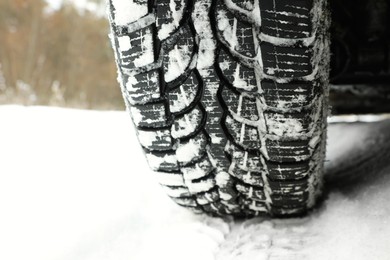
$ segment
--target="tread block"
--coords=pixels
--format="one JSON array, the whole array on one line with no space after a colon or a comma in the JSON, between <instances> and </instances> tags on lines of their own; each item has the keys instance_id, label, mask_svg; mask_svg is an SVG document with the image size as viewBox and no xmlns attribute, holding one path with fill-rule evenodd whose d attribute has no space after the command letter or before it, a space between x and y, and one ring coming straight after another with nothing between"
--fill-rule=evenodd
<instances>
[{"instance_id":1,"label":"tread block","mask_svg":"<svg viewBox=\"0 0 390 260\"><path fill-rule=\"evenodd\" d=\"M160 0L156 2L156 21L159 40L163 40L169 37L178 27L180 23L183 18L184 11L186 6L186 1L180 0Z\"/></svg>"},{"instance_id":2,"label":"tread block","mask_svg":"<svg viewBox=\"0 0 390 260\"><path fill-rule=\"evenodd\" d=\"M155 153L149 152L151 153L146 153L146 155L150 168L155 171L164 171L168 172L173 171L177 171L179 170L179 166L175 155L170 153ZM168 183L160 183L163 184L172 186L172 184Z\"/></svg>"},{"instance_id":3,"label":"tread block","mask_svg":"<svg viewBox=\"0 0 390 260\"><path fill-rule=\"evenodd\" d=\"M250 218L254 218L260 216L267 216L267 213L265 212L260 212L251 210L247 208L242 208L240 212L240 216L248 219Z\"/></svg>"},{"instance_id":4,"label":"tread block","mask_svg":"<svg viewBox=\"0 0 390 260\"><path fill-rule=\"evenodd\" d=\"M274 162L295 162L307 160L311 157L311 153L309 149L309 140L296 140L292 141L272 140L266 140L266 146L270 160Z\"/></svg>"},{"instance_id":5,"label":"tread block","mask_svg":"<svg viewBox=\"0 0 390 260\"><path fill-rule=\"evenodd\" d=\"M261 0L260 2L259 0L262 20L262 31L263 33L277 37L286 38L303 38L311 36L312 27L311 24L311 17L312 1L302 0L297 0L293 1L289 0Z\"/></svg>"},{"instance_id":6,"label":"tread block","mask_svg":"<svg viewBox=\"0 0 390 260\"><path fill-rule=\"evenodd\" d=\"M219 194L221 198L224 203L223 204L232 211L236 210L238 206L236 203L237 193L234 187L235 181L236 181L228 172L219 170L219 172L217 168L214 174L215 174L216 182L218 186L219 190Z\"/></svg>"},{"instance_id":7,"label":"tread block","mask_svg":"<svg viewBox=\"0 0 390 260\"><path fill-rule=\"evenodd\" d=\"M227 146L226 152L231 156L234 161L236 165L235 167L237 167L245 171L258 172L260 168L261 170L263 167L259 154L250 153L242 150L230 143Z\"/></svg>"},{"instance_id":8,"label":"tread block","mask_svg":"<svg viewBox=\"0 0 390 260\"><path fill-rule=\"evenodd\" d=\"M203 116L204 116L202 112L199 108L194 108L192 111L178 118L175 118L172 127L172 137L176 139L184 138L193 134L198 130L201 125Z\"/></svg>"},{"instance_id":9,"label":"tread block","mask_svg":"<svg viewBox=\"0 0 390 260\"><path fill-rule=\"evenodd\" d=\"M198 206L194 198L192 197L181 197L177 198L175 197L171 197L171 199L179 205L187 207L196 207Z\"/></svg>"},{"instance_id":10,"label":"tread block","mask_svg":"<svg viewBox=\"0 0 390 260\"><path fill-rule=\"evenodd\" d=\"M274 81L268 80L262 80L261 84L263 92L263 96L267 105L271 107L274 107L283 109L298 108L309 105L314 98L316 94L315 87L313 82L304 82L306 81L283 83L278 83Z\"/></svg>"},{"instance_id":11,"label":"tread block","mask_svg":"<svg viewBox=\"0 0 390 260\"><path fill-rule=\"evenodd\" d=\"M199 205L205 205L214 202L216 202L220 199L219 195L218 190L216 187L208 191L202 193L196 194L196 200Z\"/></svg>"},{"instance_id":12,"label":"tread block","mask_svg":"<svg viewBox=\"0 0 390 260\"><path fill-rule=\"evenodd\" d=\"M237 190L243 195L247 198L260 201L264 201L266 198L264 192L264 191L262 188L250 186L251 185L246 185L241 183L237 183L236 186Z\"/></svg>"},{"instance_id":13,"label":"tread block","mask_svg":"<svg viewBox=\"0 0 390 260\"><path fill-rule=\"evenodd\" d=\"M226 8L225 4L222 4L223 1L219 1L216 14L217 18L217 25L216 25L219 35L221 41L231 49L235 50L240 54L246 57L252 58L256 56L257 52L257 47L254 41L255 37L253 28L251 24L242 21L242 19L238 19Z\"/></svg>"},{"instance_id":14,"label":"tread block","mask_svg":"<svg viewBox=\"0 0 390 260\"><path fill-rule=\"evenodd\" d=\"M254 6L255 2L254 0L248 0L244 1L240 0L233 0L231 1L239 7L245 10L250 11L254 10Z\"/></svg>"},{"instance_id":15,"label":"tread block","mask_svg":"<svg viewBox=\"0 0 390 260\"><path fill-rule=\"evenodd\" d=\"M204 193L207 192L216 187L215 175L211 173L210 174L201 179L193 180L192 181L187 183L188 184L188 188L192 194Z\"/></svg>"},{"instance_id":16,"label":"tread block","mask_svg":"<svg viewBox=\"0 0 390 260\"><path fill-rule=\"evenodd\" d=\"M182 167L181 168L182 173L185 180L194 180L202 178L208 175L214 169L208 157L209 156L203 156L196 164L188 166Z\"/></svg>"},{"instance_id":17,"label":"tread block","mask_svg":"<svg viewBox=\"0 0 390 260\"><path fill-rule=\"evenodd\" d=\"M235 143L240 145L241 146L245 149L260 149L261 145L261 143L258 130L257 128L250 125L244 124L246 123L241 123L235 120L230 115L226 117L226 119L224 123L227 129L229 134L233 139Z\"/></svg>"},{"instance_id":18,"label":"tread block","mask_svg":"<svg viewBox=\"0 0 390 260\"><path fill-rule=\"evenodd\" d=\"M187 108L187 107L193 103L199 91L199 82L196 76L192 73L185 81L181 86L170 90L169 91L169 96L168 96L170 107L170 111L173 113L178 113L182 111Z\"/></svg>"},{"instance_id":19,"label":"tread block","mask_svg":"<svg viewBox=\"0 0 390 260\"><path fill-rule=\"evenodd\" d=\"M236 27L234 24L236 23L237 26L237 21L235 17L226 7L223 0L219 0L218 2L217 0L217 6L215 16L216 14L216 24L215 26L218 32L220 40L225 44L227 44L229 48L233 48L234 49L237 44L236 31L234 27Z\"/></svg>"},{"instance_id":20,"label":"tread block","mask_svg":"<svg viewBox=\"0 0 390 260\"><path fill-rule=\"evenodd\" d=\"M255 171L247 171L243 170L240 168L238 166L234 161L230 166L229 170L229 174L230 174L241 181L247 184L252 185L257 187L261 187L264 185L260 170L260 168Z\"/></svg>"},{"instance_id":21,"label":"tread block","mask_svg":"<svg viewBox=\"0 0 390 260\"><path fill-rule=\"evenodd\" d=\"M248 120L255 121L259 120L259 115L256 102L256 99L247 95L244 95L237 92L227 87L224 87L222 91L222 97L224 101L224 102L231 112L232 112L243 118Z\"/></svg>"},{"instance_id":22,"label":"tread block","mask_svg":"<svg viewBox=\"0 0 390 260\"><path fill-rule=\"evenodd\" d=\"M271 207L271 214L274 216L288 216L286 215L293 216L300 216L305 215L308 209L306 205L301 206L297 207L277 207L276 205Z\"/></svg>"},{"instance_id":23,"label":"tread block","mask_svg":"<svg viewBox=\"0 0 390 260\"><path fill-rule=\"evenodd\" d=\"M272 190L272 196L278 196L276 195L287 196L301 196L308 192L309 186L308 179L306 178L304 179L292 181L274 181L268 180L269 185Z\"/></svg>"},{"instance_id":24,"label":"tread block","mask_svg":"<svg viewBox=\"0 0 390 260\"><path fill-rule=\"evenodd\" d=\"M268 176L271 180L275 181L280 180L280 181L295 180L306 178L309 174L310 168L310 161L305 161L293 163L278 163L266 161L266 165L268 170Z\"/></svg>"},{"instance_id":25,"label":"tread block","mask_svg":"<svg viewBox=\"0 0 390 260\"><path fill-rule=\"evenodd\" d=\"M258 212L266 212L268 211L266 207L265 202L263 202L255 200L249 199L243 196L240 196L239 199L239 204L247 208L248 209Z\"/></svg>"},{"instance_id":26,"label":"tread block","mask_svg":"<svg viewBox=\"0 0 390 260\"><path fill-rule=\"evenodd\" d=\"M283 208L298 208L306 205L309 196L309 192L303 192L302 194L296 195L287 195L271 194L272 205Z\"/></svg>"},{"instance_id":27,"label":"tread block","mask_svg":"<svg viewBox=\"0 0 390 260\"><path fill-rule=\"evenodd\" d=\"M148 131L138 130L138 139L141 145L145 148L149 150L167 150L172 149L173 141L171 137L171 134L169 130L162 130Z\"/></svg>"},{"instance_id":28,"label":"tread block","mask_svg":"<svg viewBox=\"0 0 390 260\"><path fill-rule=\"evenodd\" d=\"M198 135L191 139L187 141L181 142L178 146L176 153L177 159L182 166L185 166L191 163L193 164L203 156L206 152L207 139L205 135L201 132Z\"/></svg>"},{"instance_id":29,"label":"tread block","mask_svg":"<svg viewBox=\"0 0 390 260\"><path fill-rule=\"evenodd\" d=\"M191 195L187 187L183 186L166 186L162 185L162 186L167 194L169 196L174 198L187 197L191 196Z\"/></svg>"},{"instance_id":30,"label":"tread block","mask_svg":"<svg viewBox=\"0 0 390 260\"><path fill-rule=\"evenodd\" d=\"M301 77L306 76L312 73L312 69L311 60L312 52L311 48L305 47L286 47L276 46L269 43L263 42L261 45L261 49L264 73L271 76L292 78L297 77Z\"/></svg>"},{"instance_id":31,"label":"tread block","mask_svg":"<svg viewBox=\"0 0 390 260\"><path fill-rule=\"evenodd\" d=\"M166 116L166 112L165 105L164 103L158 103L154 104L149 104L138 106L133 106L130 108L130 112L132 116L134 124L138 127L163 127L168 125L168 120Z\"/></svg>"},{"instance_id":32,"label":"tread block","mask_svg":"<svg viewBox=\"0 0 390 260\"><path fill-rule=\"evenodd\" d=\"M234 60L226 51L222 49L219 54L218 59L219 68L220 68L223 76L228 83L236 89L245 91L250 92L255 92L258 90L256 78L256 74L254 69L243 65Z\"/></svg>"},{"instance_id":33,"label":"tread block","mask_svg":"<svg viewBox=\"0 0 390 260\"><path fill-rule=\"evenodd\" d=\"M171 82L179 77L186 72L192 60L193 55L195 46L194 45L194 38L188 25L182 28L182 32L178 37L177 41L168 49L165 50L163 57L163 63L165 80L167 83Z\"/></svg>"},{"instance_id":34,"label":"tread block","mask_svg":"<svg viewBox=\"0 0 390 260\"><path fill-rule=\"evenodd\" d=\"M265 112L264 116L267 127L267 133L273 135L281 137L291 137L302 136L306 134L310 131L311 127L314 123L313 120L316 119L309 114L303 112L301 113L287 113Z\"/></svg>"},{"instance_id":35,"label":"tread block","mask_svg":"<svg viewBox=\"0 0 390 260\"><path fill-rule=\"evenodd\" d=\"M124 83L125 88L127 91L126 95L131 105L144 104L154 100L160 98L161 94L159 84L159 75L157 70L154 70L132 76L123 75Z\"/></svg>"},{"instance_id":36,"label":"tread block","mask_svg":"<svg viewBox=\"0 0 390 260\"><path fill-rule=\"evenodd\" d=\"M257 53L257 49L254 41L255 37L254 32L252 25L245 23L240 22L240 20L236 19L235 20L235 24L232 25L236 27L234 28L233 26L233 33L235 30L235 36L237 40L237 45L235 46L235 50L239 53L247 57L251 58L255 57Z\"/></svg>"},{"instance_id":37,"label":"tread block","mask_svg":"<svg viewBox=\"0 0 390 260\"><path fill-rule=\"evenodd\" d=\"M251 97L242 95L241 102L239 102L239 107L237 113L239 115L245 119L253 121L255 121L259 120L259 114L256 102L256 99Z\"/></svg>"},{"instance_id":38,"label":"tread block","mask_svg":"<svg viewBox=\"0 0 390 260\"><path fill-rule=\"evenodd\" d=\"M120 62L121 67L128 69L132 69L142 67L152 63L155 61L154 51L153 32L152 26L149 26L133 32L132 32L127 35L117 37L119 47L118 47Z\"/></svg>"},{"instance_id":39,"label":"tread block","mask_svg":"<svg viewBox=\"0 0 390 260\"><path fill-rule=\"evenodd\" d=\"M228 87L224 86L221 86L222 89L221 94L223 101L228 109L234 113L237 113L239 105L239 101L241 94L238 92L233 90Z\"/></svg>"},{"instance_id":40,"label":"tread block","mask_svg":"<svg viewBox=\"0 0 390 260\"><path fill-rule=\"evenodd\" d=\"M218 215L216 216L224 215L228 214L228 209L222 204L218 202L214 202L204 205L202 205L202 209L203 208L205 212L209 213L212 215Z\"/></svg>"},{"instance_id":41,"label":"tread block","mask_svg":"<svg viewBox=\"0 0 390 260\"><path fill-rule=\"evenodd\" d=\"M175 186L180 187L184 187L185 185L185 183L182 174L179 172L164 172L160 170L159 172L156 172L156 176L157 180L161 185L166 186L173 187Z\"/></svg>"}]
</instances>

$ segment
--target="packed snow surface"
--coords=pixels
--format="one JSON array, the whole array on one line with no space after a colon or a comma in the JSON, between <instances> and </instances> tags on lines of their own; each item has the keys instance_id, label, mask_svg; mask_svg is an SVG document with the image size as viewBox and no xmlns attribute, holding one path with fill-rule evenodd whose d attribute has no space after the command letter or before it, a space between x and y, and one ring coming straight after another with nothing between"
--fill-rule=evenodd
<instances>
[{"instance_id":1,"label":"packed snow surface","mask_svg":"<svg viewBox=\"0 0 390 260\"><path fill-rule=\"evenodd\" d=\"M232 259L298 259L387 260L390 256L390 166L388 162L390 147L390 121L331 125L329 132L328 145L326 198L323 204L305 218L276 220L259 218L243 221L225 220L192 214L171 202L157 182L155 173L150 171L138 142L127 112L103 112L41 107L0 106L1 125L0 136L0 259L13 260L71 260L186 259L202 260L217 259L225 260Z\"/></svg>"}]
</instances>

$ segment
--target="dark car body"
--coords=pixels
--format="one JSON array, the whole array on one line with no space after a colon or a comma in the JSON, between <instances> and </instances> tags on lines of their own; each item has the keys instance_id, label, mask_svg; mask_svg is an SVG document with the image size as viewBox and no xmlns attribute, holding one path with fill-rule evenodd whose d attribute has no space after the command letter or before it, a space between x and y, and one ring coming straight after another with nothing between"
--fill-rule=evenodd
<instances>
[{"instance_id":1,"label":"dark car body","mask_svg":"<svg viewBox=\"0 0 390 260\"><path fill-rule=\"evenodd\" d=\"M332 20L332 24L331 35L332 39L331 74L331 88L330 99L333 114L366 113L383 113L390 112L390 7L390 0L331 0Z\"/></svg>"}]
</instances>

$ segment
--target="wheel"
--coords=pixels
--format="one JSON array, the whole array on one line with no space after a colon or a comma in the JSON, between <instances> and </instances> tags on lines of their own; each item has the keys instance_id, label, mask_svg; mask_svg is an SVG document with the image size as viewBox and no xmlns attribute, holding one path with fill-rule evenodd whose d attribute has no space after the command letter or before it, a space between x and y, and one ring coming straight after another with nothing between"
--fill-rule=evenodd
<instances>
[{"instance_id":1,"label":"wheel","mask_svg":"<svg viewBox=\"0 0 390 260\"><path fill-rule=\"evenodd\" d=\"M150 166L156 173L157 178L168 194L178 204L193 210L219 216L228 215L239 217L249 217L259 215L283 216L303 214L314 205L321 191L326 134L326 121L328 109L329 15L326 0L158 0L111 0L109 4L111 31L110 37L116 58L120 84L124 99L137 131L139 141L143 148Z\"/></svg>"}]
</instances>

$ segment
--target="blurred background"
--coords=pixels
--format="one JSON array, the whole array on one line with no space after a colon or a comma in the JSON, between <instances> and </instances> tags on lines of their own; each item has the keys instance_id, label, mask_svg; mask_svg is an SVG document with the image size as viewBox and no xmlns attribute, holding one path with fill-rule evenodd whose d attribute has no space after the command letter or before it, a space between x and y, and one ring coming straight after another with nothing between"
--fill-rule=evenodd
<instances>
[{"instance_id":1,"label":"blurred background","mask_svg":"<svg viewBox=\"0 0 390 260\"><path fill-rule=\"evenodd\" d=\"M89 109L124 109L122 98L116 79L116 70L113 53L108 38L109 27L105 10L105 0L0 0L0 104L42 105L71 107Z\"/></svg>"}]
</instances>

